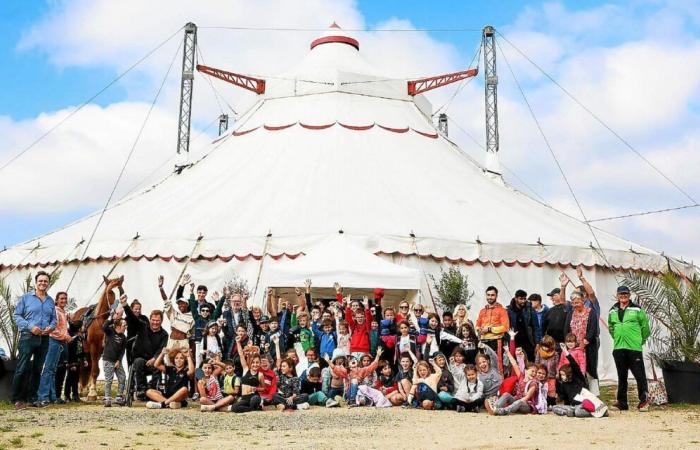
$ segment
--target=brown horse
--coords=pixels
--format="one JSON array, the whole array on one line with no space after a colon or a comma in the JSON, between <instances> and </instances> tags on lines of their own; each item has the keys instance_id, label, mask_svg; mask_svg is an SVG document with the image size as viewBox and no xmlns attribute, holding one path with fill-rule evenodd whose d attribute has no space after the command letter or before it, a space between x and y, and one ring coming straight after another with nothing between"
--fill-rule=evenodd
<instances>
[{"instance_id":1,"label":"brown horse","mask_svg":"<svg viewBox=\"0 0 700 450\"><path fill-rule=\"evenodd\" d=\"M104 347L104 333L102 328L104 323L107 319L112 305L116 298L113 289L117 288L121 296L124 292L122 286L125 277L110 279L103 276L105 288L100 299L97 304L93 313L93 319L87 330L83 346L84 352L88 353L87 364L80 367L80 384L81 390L88 388L87 400L92 401L97 400L96 381L99 374L99 360L102 355ZM84 320L84 316L89 308L85 307L78 310L73 314L73 321Z\"/></svg>"}]
</instances>

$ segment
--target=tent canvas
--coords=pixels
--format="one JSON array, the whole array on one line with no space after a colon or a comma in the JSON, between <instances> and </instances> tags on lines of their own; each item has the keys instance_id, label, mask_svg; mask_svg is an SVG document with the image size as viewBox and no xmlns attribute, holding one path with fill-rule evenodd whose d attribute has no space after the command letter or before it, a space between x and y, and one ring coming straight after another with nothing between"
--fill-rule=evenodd
<instances>
[{"instance_id":1,"label":"tent canvas","mask_svg":"<svg viewBox=\"0 0 700 450\"><path fill-rule=\"evenodd\" d=\"M266 285L272 287L279 287L302 286L306 278L313 278L313 287L332 287L335 282L339 282L342 286L350 288L368 288L381 287L387 289L420 290L420 272L416 269L394 264L354 245L342 233L325 239L310 249L304 255L292 260L286 260L272 267L266 277Z\"/></svg>"}]
</instances>

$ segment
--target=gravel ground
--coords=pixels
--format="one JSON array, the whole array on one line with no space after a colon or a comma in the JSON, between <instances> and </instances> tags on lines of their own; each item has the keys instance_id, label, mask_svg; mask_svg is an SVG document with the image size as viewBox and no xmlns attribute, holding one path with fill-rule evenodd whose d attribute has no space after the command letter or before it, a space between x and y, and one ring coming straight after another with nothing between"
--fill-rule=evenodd
<instances>
[{"instance_id":1,"label":"gravel ground","mask_svg":"<svg viewBox=\"0 0 700 450\"><path fill-rule=\"evenodd\" d=\"M592 446L608 448L700 448L700 409L657 409L648 413L630 412L611 412L611 417L600 419L577 419L556 417L550 414L543 416L492 417L485 414L460 414L450 411L429 412L417 410L360 408L331 410L315 407L309 410L284 413L269 411L238 415L230 413L201 413L196 405L180 410L147 410L142 406L105 408L95 405L84 405L77 407L54 406L40 410L28 409L20 412L0 410L0 449L19 448L51 449L56 448L80 449L105 448L152 449L287 448L394 448L399 441L413 449L428 448L584 448Z\"/></svg>"}]
</instances>

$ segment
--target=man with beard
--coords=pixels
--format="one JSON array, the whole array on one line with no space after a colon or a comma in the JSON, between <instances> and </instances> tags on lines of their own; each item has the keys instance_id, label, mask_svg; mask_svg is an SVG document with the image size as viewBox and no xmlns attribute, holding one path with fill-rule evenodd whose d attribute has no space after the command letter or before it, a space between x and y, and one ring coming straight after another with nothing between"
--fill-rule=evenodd
<instances>
[{"instance_id":1,"label":"man with beard","mask_svg":"<svg viewBox=\"0 0 700 450\"><path fill-rule=\"evenodd\" d=\"M516 332L515 339L515 347L521 347L527 356L529 361L534 361L534 352L535 346L533 325L534 321L533 312L530 303L526 301L527 293L520 289L515 292L514 297L507 309L510 325Z\"/></svg>"},{"instance_id":2,"label":"man with beard","mask_svg":"<svg viewBox=\"0 0 700 450\"><path fill-rule=\"evenodd\" d=\"M497 288L493 286L489 286L486 290L486 298L487 304L479 313L476 323L477 330L481 341L496 351L498 350L498 343L503 337L510 327L510 323L507 310L497 301L498 297L498 292Z\"/></svg>"}]
</instances>

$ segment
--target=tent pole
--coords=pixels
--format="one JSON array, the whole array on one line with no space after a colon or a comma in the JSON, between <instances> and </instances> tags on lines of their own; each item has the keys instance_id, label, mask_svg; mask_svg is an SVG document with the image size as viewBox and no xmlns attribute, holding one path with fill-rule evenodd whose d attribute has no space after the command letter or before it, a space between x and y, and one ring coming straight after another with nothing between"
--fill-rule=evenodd
<instances>
[{"instance_id":1,"label":"tent pole","mask_svg":"<svg viewBox=\"0 0 700 450\"><path fill-rule=\"evenodd\" d=\"M203 235L200 234L196 241L196 242L185 263L177 279L175 284L174 284L168 299L171 300L177 289L179 282L182 278L191 260L194 253L203 239Z\"/></svg>"}]
</instances>

